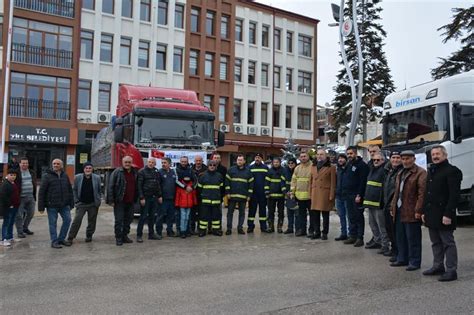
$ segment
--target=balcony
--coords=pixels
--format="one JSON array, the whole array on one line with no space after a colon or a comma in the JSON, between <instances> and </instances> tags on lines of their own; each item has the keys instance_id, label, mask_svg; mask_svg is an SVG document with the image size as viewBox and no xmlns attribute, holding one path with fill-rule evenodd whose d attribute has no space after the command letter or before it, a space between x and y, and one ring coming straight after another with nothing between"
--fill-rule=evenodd
<instances>
[{"instance_id":1,"label":"balcony","mask_svg":"<svg viewBox=\"0 0 474 315\"><path fill-rule=\"evenodd\" d=\"M14 0L14 6L18 8L30 10L38 12L70 18L74 18L74 0Z\"/></svg>"},{"instance_id":2,"label":"balcony","mask_svg":"<svg viewBox=\"0 0 474 315\"><path fill-rule=\"evenodd\" d=\"M33 118L45 119L58 120L70 120L70 111L71 103L69 102L58 101L58 102L44 100L24 98L20 97L10 97L9 113L10 117Z\"/></svg>"},{"instance_id":3,"label":"balcony","mask_svg":"<svg viewBox=\"0 0 474 315\"><path fill-rule=\"evenodd\" d=\"M16 43L12 43L12 61L20 63L24 63L57 68L72 69L72 63L73 53L72 51L60 50L49 48L36 46L32 46L23 44Z\"/></svg>"}]
</instances>

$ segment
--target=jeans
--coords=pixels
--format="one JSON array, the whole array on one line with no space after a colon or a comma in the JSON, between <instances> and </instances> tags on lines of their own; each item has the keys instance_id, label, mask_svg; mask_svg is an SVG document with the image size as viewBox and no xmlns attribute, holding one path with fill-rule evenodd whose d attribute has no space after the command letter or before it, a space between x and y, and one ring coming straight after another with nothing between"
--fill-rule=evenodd
<instances>
[{"instance_id":1,"label":"jeans","mask_svg":"<svg viewBox=\"0 0 474 315\"><path fill-rule=\"evenodd\" d=\"M13 228L18 209L19 208L9 208L5 210L5 213L3 218L2 231L2 240L8 240L13 239Z\"/></svg>"},{"instance_id":2,"label":"jeans","mask_svg":"<svg viewBox=\"0 0 474 315\"><path fill-rule=\"evenodd\" d=\"M349 216L349 236L355 238L359 239L363 239L364 235L365 222L364 215L364 208L359 206L355 201L356 195L348 195L343 197L344 203Z\"/></svg>"},{"instance_id":3,"label":"jeans","mask_svg":"<svg viewBox=\"0 0 474 315\"><path fill-rule=\"evenodd\" d=\"M145 197L145 205L141 209L140 216L137 227L137 237L142 237L143 233L143 229L145 222L147 222L148 228L148 233L151 237L154 233L154 225L156 221L156 217L158 205L158 201L156 197Z\"/></svg>"},{"instance_id":4,"label":"jeans","mask_svg":"<svg viewBox=\"0 0 474 315\"><path fill-rule=\"evenodd\" d=\"M66 237L71 224L71 211L69 205L61 208L47 208L47 213L49 225L49 230L51 241L52 243L56 243L62 241L64 241ZM63 222L60 230L59 237L57 234L57 225L58 215L61 216Z\"/></svg>"},{"instance_id":5,"label":"jeans","mask_svg":"<svg viewBox=\"0 0 474 315\"><path fill-rule=\"evenodd\" d=\"M255 227L255 218L257 210L257 206L258 207L259 219L260 228L262 231L266 230L267 226L267 201L265 197L266 196L253 196L250 201L249 204L248 220L247 225L251 228Z\"/></svg>"},{"instance_id":6,"label":"jeans","mask_svg":"<svg viewBox=\"0 0 474 315\"><path fill-rule=\"evenodd\" d=\"M114 209L114 218L115 216L114 230L116 239L122 239L127 236L130 232L130 225L133 220L134 210L134 203L118 203L120 204L115 204Z\"/></svg>"},{"instance_id":7,"label":"jeans","mask_svg":"<svg viewBox=\"0 0 474 315\"><path fill-rule=\"evenodd\" d=\"M15 223L18 234L24 233L25 230L28 230L28 228L34 215L35 209L35 200L33 196L26 197L22 197L21 200L16 217Z\"/></svg>"},{"instance_id":8,"label":"jeans","mask_svg":"<svg viewBox=\"0 0 474 315\"><path fill-rule=\"evenodd\" d=\"M348 217L348 213L346 209L344 200L340 198L336 198L336 207L340 222L341 230L341 236L347 236L348 234L347 225Z\"/></svg>"},{"instance_id":9,"label":"jeans","mask_svg":"<svg viewBox=\"0 0 474 315\"><path fill-rule=\"evenodd\" d=\"M239 214L238 221L238 229L242 229L245 219L245 214L246 200L239 200L241 201L235 200L229 200L227 216L227 229L230 230L232 229L233 217L233 213L237 204L238 208Z\"/></svg>"},{"instance_id":10,"label":"jeans","mask_svg":"<svg viewBox=\"0 0 474 315\"><path fill-rule=\"evenodd\" d=\"M421 243L422 237L421 224L420 222L406 223L401 222L400 217L400 211L401 210L397 209L396 214L396 232L398 251L397 261L403 263L407 263L411 266L416 267L420 267L421 263L422 248Z\"/></svg>"},{"instance_id":11,"label":"jeans","mask_svg":"<svg viewBox=\"0 0 474 315\"><path fill-rule=\"evenodd\" d=\"M85 213L87 213L88 223L86 231L86 237L91 238L95 231L98 212L98 208L93 204L79 204L76 206L75 215L69 232L68 239L70 240L75 239L77 235L81 225Z\"/></svg>"},{"instance_id":12,"label":"jeans","mask_svg":"<svg viewBox=\"0 0 474 315\"><path fill-rule=\"evenodd\" d=\"M173 232L173 225L175 221L175 215L176 209L174 204L174 200L170 199L163 199L163 201L161 205L159 205L156 226L156 233L161 236L162 234L164 220L165 214L166 216L167 232L169 233Z\"/></svg>"},{"instance_id":13,"label":"jeans","mask_svg":"<svg viewBox=\"0 0 474 315\"><path fill-rule=\"evenodd\" d=\"M180 208L180 232L182 233L186 233L187 229L188 231L189 218L191 210L191 208Z\"/></svg>"},{"instance_id":14,"label":"jeans","mask_svg":"<svg viewBox=\"0 0 474 315\"><path fill-rule=\"evenodd\" d=\"M385 215L383 209L375 209L369 208L369 225L372 231L373 236L376 243L381 244L384 249L388 249L389 245L389 240L387 232L385 226L386 226L385 219Z\"/></svg>"},{"instance_id":15,"label":"jeans","mask_svg":"<svg viewBox=\"0 0 474 315\"><path fill-rule=\"evenodd\" d=\"M433 263L433 268L437 269L438 268L444 267L444 260L446 256L446 271L457 271L457 263L458 261L456 244L454 238L453 230L449 230L431 229L430 227L429 232L430 239L432 243L432 249L434 258Z\"/></svg>"},{"instance_id":16,"label":"jeans","mask_svg":"<svg viewBox=\"0 0 474 315\"><path fill-rule=\"evenodd\" d=\"M310 230L314 231L312 232L320 235L321 231L321 215L323 218L323 228L322 233L326 235L328 234L329 230L329 216L330 212L326 211L310 210Z\"/></svg>"},{"instance_id":17,"label":"jeans","mask_svg":"<svg viewBox=\"0 0 474 315\"><path fill-rule=\"evenodd\" d=\"M296 231L299 231L306 235L307 232L307 220L308 212L310 209L311 204L311 200L297 200L299 208L296 211ZM314 231L310 230L309 232L311 233Z\"/></svg>"}]
</instances>

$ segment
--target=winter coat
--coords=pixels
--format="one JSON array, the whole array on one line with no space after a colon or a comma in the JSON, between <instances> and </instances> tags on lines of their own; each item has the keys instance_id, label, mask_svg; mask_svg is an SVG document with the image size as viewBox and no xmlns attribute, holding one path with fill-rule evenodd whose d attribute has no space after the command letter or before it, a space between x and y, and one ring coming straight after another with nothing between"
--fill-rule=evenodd
<instances>
[{"instance_id":1,"label":"winter coat","mask_svg":"<svg viewBox=\"0 0 474 315\"><path fill-rule=\"evenodd\" d=\"M332 165L328 159L318 171L317 166L312 166L311 171L311 183L310 189L311 201L311 210L326 211L330 211L334 209L335 200L336 184L336 167Z\"/></svg>"},{"instance_id":2,"label":"winter coat","mask_svg":"<svg viewBox=\"0 0 474 315\"><path fill-rule=\"evenodd\" d=\"M259 163L261 164L253 163L249 168L251 173L254 178L254 189L252 197L260 199L265 198L265 188L264 190L265 185L266 177L268 173L268 167L263 163Z\"/></svg>"},{"instance_id":3,"label":"winter coat","mask_svg":"<svg viewBox=\"0 0 474 315\"><path fill-rule=\"evenodd\" d=\"M99 175L95 174L91 174L92 176L92 181L94 196L94 206L99 207L101 203L101 179ZM84 177L84 173L80 173L75 176L73 188L73 192L74 200L75 204L78 204L81 196L81 191Z\"/></svg>"},{"instance_id":4,"label":"winter coat","mask_svg":"<svg viewBox=\"0 0 474 315\"><path fill-rule=\"evenodd\" d=\"M146 165L144 168L138 171L137 181L138 189L138 198L143 199L149 197L154 197L158 198L162 197L160 178L161 177L159 171L155 167L151 168Z\"/></svg>"},{"instance_id":5,"label":"winter coat","mask_svg":"<svg viewBox=\"0 0 474 315\"><path fill-rule=\"evenodd\" d=\"M37 189L36 176L36 172L33 170L29 169L28 171L30 172L33 188L33 197L35 200L36 202ZM22 173L21 168L18 168L17 171L18 174L16 179L15 181L20 189L20 193L21 195L22 181L23 181L22 177Z\"/></svg>"},{"instance_id":6,"label":"winter coat","mask_svg":"<svg viewBox=\"0 0 474 315\"><path fill-rule=\"evenodd\" d=\"M198 183L197 178L195 174L189 166L183 168L179 163L176 168L177 180L176 184L179 186L176 189L175 202L175 206L181 208L190 208L197 205L197 196L195 188L196 188ZM191 192L187 192L185 188L190 187L193 189Z\"/></svg>"},{"instance_id":7,"label":"winter coat","mask_svg":"<svg viewBox=\"0 0 474 315\"><path fill-rule=\"evenodd\" d=\"M365 192L364 197L363 205L370 209L382 209L383 205L382 202L383 188L383 184L385 177L386 173L385 164L383 164L378 167L372 166L370 169L367 179L367 183Z\"/></svg>"},{"instance_id":8,"label":"winter coat","mask_svg":"<svg viewBox=\"0 0 474 315\"><path fill-rule=\"evenodd\" d=\"M457 167L452 165L447 160L438 164L432 164L428 171L427 178L424 213L426 226L433 229L452 230L456 229L456 210L460 197L460 187L463 175L461 171ZM452 219L452 223L449 225L442 224L442 217L445 216Z\"/></svg>"},{"instance_id":9,"label":"winter coat","mask_svg":"<svg viewBox=\"0 0 474 315\"><path fill-rule=\"evenodd\" d=\"M304 163L306 164L300 163L295 169L291 181L291 192L295 195L296 199L301 200L310 200L310 191L311 169L312 167L311 162Z\"/></svg>"},{"instance_id":10,"label":"winter coat","mask_svg":"<svg viewBox=\"0 0 474 315\"><path fill-rule=\"evenodd\" d=\"M244 166L240 168L236 165L229 169L226 176L225 185L226 194L228 194L231 200L238 201L242 201L246 200L252 195L254 187L254 178L252 174L248 168Z\"/></svg>"},{"instance_id":11,"label":"winter coat","mask_svg":"<svg viewBox=\"0 0 474 315\"><path fill-rule=\"evenodd\" d=\"M396 178L399 173L403 168L402 164L395 169L392 167L389 161L385 166L386 175L384 180L383 187L382 203L384 208L384 212L390 212L391 206L391 202L392 202L395 191Z\"/></svg>"},{"instance_id":12,"label":"winter coat","mask_svg":"<svg viewBox=\"0 0 474 315\"><path fill-rule=\"evenodd\" d=\"M6 179L5 178L2 184L1 183L0 192L0 216L5 216L8 212L10 207L12 207L12 198L13 190L14 188L12 183L11 183ZM17 183L16 182L17 187L19 187Z\"/></svg>"},{"instance_id":13,"label":"winter coat","mask_svg":"<svg viewBox=\"0 0 474 315\"><path fill-rule=\"evenodd\" d=\"M286 180L285 171L283 167L275 168L273 167L268 170L267 176L265 178L265 194L268 198L273 199L284 199L287 187Z\"/></svg>"},{"instance_id":14,"label":"winter coat","mask_svg":"<svg viewBox=\"0 0 474 315\"><path fill-rule=\"evenodd\" d=\"M395 191L391 207L391 214L394 219L396 216L396 212L400 210L400 218L402 223L413 223L421 220L415 218L415 214L422 215L423 210L426 186L426 181L427 175L425 170L415 164L409 169L403 169L397 176L395 187ZM398 209L397 204L399 198L401 179L405 177L402 195L402 205L400 209Z\"/></svg>"},{"instance_id":15,"label":"winter coat","mask_svg":"<svg viewBox=\"0 0 474 315\"><path fill-rule=\"evenodd\" d=\"M163 168L159 170L160 176L160 185L162 193L162 198L166 200L174 200L175 198L176 190L177 186L176 181L177 183L177 176L175 170L171 169L168 170L170 171L165 171Z\"/></svg>"},{"instance_id":16,"label":"winter coat","mask_svg":"<svg viewBox=\"0 0 474 315\"><path fill-rule=\"evenodd\" d=\"M346 165L346 171L342 173L341 184L341 196L344 197L355 195L359 195L362 199L364 197L367 180L367 178L369 171L367 164L363 161L361 157L356 157L356 159L352 161L348 161Z\"/></svg>"},{"instance_id":17,"label":"winter coat","mask_svg":"<svg viewBox=\"0 0 474 315\"><path fill-rule=\"evenodd\" d=\"M73 209L74 205L74 198L73 193L72 186L68 177L66 173L62 171L58 174L52 170L48 170L43 174L39 191L38 198L38 211L43 211L47 208L63 208L67 206Z\"/></svg>"},{"instance_id":18,"label":"winter coat","mask_svg":"<svg viewBox=\"0 0 474 315\"><path fill-rule=\"evenodd\" d=\"M342 186L342 182L344 178L345 174L348 170L347 169L347 164L343 166L337 165L336 168L336 198L341 198L345 195L343 195Z\"/></svg>"},{"instance_id":19,"label":"winter coat","mask_svg":"<svg viewBox=\"0 0 474 315\"><path fill-rule=\"evenodd\" d=\"M192 166L192 170L197 178L199 179L199 177L205 173L207 171L208 167L204 164L202 164L202 167L198 170L196 169L196 165L194 165Z\"/></svg>"},{"instance_id":20,"label":"winter coat","mask_svg":"<svg viewBox=\"0 0 474 315\"><path fill-rule=\"evenodd\" d=\"M125 194L126 183L125 176L123 167L118 167L120 168L115 169L110 176L107 189L107 204L113 204L111 203L117 204L122 202ZM135 168L132 168L132 172L135 178L136 183L135 188L135 193L134 202L136 202L138 197L138 181L137 183L138 173Z\"/></svg>"},{"instance_id":21,"label":"winter coat","mask_svg":"<svg viewBox=\"0 0 474 315\"><path fill-rule=\"evenodd\" d=\"M223 181L225 181L220 173L216 171L212 171L212 172L208 170L201 175L198 179L198 192L201 198L201 203L204 205L221 205L221 195L220 190L224 185Z\"/></svg>"}]
</instances>

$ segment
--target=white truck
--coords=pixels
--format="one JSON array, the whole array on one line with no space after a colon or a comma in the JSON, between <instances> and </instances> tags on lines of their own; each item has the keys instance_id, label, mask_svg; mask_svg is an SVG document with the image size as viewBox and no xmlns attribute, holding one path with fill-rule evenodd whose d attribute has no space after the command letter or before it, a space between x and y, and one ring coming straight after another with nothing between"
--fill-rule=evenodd
<instances>
[{"instance_id":1,"label":"white truck","mask_svg":"<svg viewBox=\"0 0 474 315\"><path fill-rule=\"evenodd\" d=\"M440 144L446 147L450 163L458 167L463 172L463 178L461 186L461 195L457 211L458 216L470 216L474 220L474 70L465 73L419 85L399 92L392 93L385 98L383 116L383 148L389 150L413 150L417 153L426 153L427 164L431 163L430 149L436 144Z\"/></svg>"}]
</instances>

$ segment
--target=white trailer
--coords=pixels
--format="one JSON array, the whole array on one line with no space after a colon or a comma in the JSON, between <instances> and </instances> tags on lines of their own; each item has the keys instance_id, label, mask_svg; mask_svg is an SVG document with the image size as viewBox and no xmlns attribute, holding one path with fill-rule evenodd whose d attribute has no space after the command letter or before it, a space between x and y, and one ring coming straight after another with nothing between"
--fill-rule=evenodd
<instances>
[{"instance_id":1,"label":"white trailer","mask_svg":"<svg viewBox=\"0 0 474 315\"><path fill-rule=\"evenodd\" d=\"M461 197L457 211L459 216L474 215L474 70L471 71L450 77L415 86L405 90L388 95L384 101L383 124L383 147L388 150L401 150L410 149L418 153L427 153L427 163L431 163L430 149L438 143L446 147L450 163L458 167L463 172L463 178L461 186Z\"/></svg>"}]
</instances>

